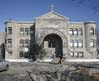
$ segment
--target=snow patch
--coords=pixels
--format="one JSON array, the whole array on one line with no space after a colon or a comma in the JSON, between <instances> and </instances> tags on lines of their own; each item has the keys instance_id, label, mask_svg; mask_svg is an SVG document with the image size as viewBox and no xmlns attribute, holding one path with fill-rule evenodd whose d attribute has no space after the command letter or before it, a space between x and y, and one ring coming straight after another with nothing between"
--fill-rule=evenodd
<instances>
[{"instance_id":1,"label":"snow patch","mask_svg":"<svg viewBox=\"0 0 99 81\"><path fill-rule=\"evenodd\" d=\"M6 61L13 62L29 62L31 60L27 59L5 59Z\"/></svg>"}]
</instances>

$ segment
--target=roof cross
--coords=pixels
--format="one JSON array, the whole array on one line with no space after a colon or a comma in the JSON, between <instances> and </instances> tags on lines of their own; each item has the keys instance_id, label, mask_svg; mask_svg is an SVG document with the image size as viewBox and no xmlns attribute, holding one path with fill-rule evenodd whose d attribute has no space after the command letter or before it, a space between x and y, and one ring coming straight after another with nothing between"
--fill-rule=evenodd
<instances>
[{"instance_id":1,"label":"roof cross","mask_svg":"<svg viewBox=\"0 0 99 81\"><path fill-rule=\"evenodd\" d=\"M51 7L51 12L54 12L54 7L55 9L54 5L49 6Z\"/></svg>"}]
</instances>

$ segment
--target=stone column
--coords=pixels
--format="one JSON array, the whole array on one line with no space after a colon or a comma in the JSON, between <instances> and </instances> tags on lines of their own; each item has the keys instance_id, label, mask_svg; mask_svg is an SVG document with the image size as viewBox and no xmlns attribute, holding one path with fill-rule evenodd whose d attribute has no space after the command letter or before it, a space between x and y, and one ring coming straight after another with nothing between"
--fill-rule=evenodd
<instances>
[{"instance_id":1,"label":"stone column","mask_svg":"<svg viewBox=\"0 0 99 81\"><path fill-rule=\"evenodd\" d=\"M48 48L48 41L44 41L44 48Z\"/></svg>"}]
</instances>

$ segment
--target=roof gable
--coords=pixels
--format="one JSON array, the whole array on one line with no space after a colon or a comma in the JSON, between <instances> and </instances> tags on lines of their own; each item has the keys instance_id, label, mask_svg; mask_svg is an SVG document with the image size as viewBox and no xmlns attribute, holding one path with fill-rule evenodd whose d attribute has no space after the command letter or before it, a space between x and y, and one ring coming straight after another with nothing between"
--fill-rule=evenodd
<instances>
[{"instance_id":1,"label":"roof gable","mask_svg":"<svg viewBox=\"0 0 99 81\"><path fill-rule=\"evenodd\" d=\"M58 13L54 12L49 12L36 18L37 19L60 19L65 20L69 20L69 18L65 17L62 15Z\"/></svg>"}]
</instances>

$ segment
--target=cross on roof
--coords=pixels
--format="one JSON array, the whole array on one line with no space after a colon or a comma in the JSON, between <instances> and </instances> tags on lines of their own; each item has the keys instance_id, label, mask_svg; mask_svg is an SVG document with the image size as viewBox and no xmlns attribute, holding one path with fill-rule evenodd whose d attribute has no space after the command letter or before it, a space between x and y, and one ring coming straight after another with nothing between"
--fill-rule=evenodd
<instances>
[{"instance_id":1,"label":"cross on roof","mask_svg":"<svg viewBox=\"0 0 99 81\"><path fill-rule=\"evenodd\" d=\"M55 9L54 5L49 6L51 7L51 12L54 12L54 7Z\"/></svg>"}]
</instances>

